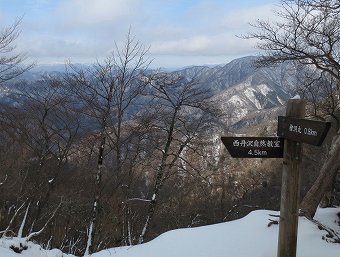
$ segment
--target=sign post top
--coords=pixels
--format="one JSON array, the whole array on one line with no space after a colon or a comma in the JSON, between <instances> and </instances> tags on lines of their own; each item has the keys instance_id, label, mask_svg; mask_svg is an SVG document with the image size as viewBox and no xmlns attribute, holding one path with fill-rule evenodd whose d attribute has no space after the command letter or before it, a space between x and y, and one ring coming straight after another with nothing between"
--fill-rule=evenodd
<instances>
[{"instance_id":1,"label":"sign post top","mask_svg":"<svg viewBox=\"0 0 340 257\"><path fill-rule=\"evenodd\" d=\"M317 121L291 117L279 116L278 119L278 128L277 132L278 136L295 141L309 144L313 145L320 146L324 140L331 126L330 122Z\"/></svg>"}]
</instances>

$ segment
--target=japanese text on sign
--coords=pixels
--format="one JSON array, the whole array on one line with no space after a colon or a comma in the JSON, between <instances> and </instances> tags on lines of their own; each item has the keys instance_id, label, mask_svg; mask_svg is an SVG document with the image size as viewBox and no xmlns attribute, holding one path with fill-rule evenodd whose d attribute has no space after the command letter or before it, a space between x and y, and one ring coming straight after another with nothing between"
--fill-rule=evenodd
<instances>
[{"instance_id":1,"label":"japanese text on sign","mask_svg":"<svg viewBox=\"0 0 340 257\"><path fill-rule=\"evenodd\" d=\"M237 140L237 139L233 141L233 146L236 147L264 147L275 148L279 148L281 147L280 142L281 141L277 139L271 140Z\"/></svg>"},{"instance_id":2,"label":"japanese text on sign","mask_svg":"<svg viewBox=\"0 0 340 257\"><path fill-rule=\"evenodd\" d=\"M278 119L278 126L277 135L286 139L294 141L299 142L305 143L313 145L320 146L324 140L332 123L328 122L311 120L291 117L279 116Z\"/></svg>"},{"instance_id":3,"label":"japanese text on sign","mask_svg":"<svg viewBox=\"0 0 340 257\"><path fill-rule=\"evenodd\" d=\"M318 135L317 131L316 131L311 128L303 128L302 130L301 126L297 125L289 124L289 130L290 132L294 132L307 135L312 136L316 136L314 137L318 136Z\"/></svg>"},{"instance_id":4,"label":"japanese text on sign","mask_svg":"<svg viewBox=\"0 0 340 257\"><path fill-rule=\"evenodd\" d=\"M284 139L279 137L221 137L221 140L228 150L231 156L237 158L283 158Z\"/></svg>"}]
</instances>

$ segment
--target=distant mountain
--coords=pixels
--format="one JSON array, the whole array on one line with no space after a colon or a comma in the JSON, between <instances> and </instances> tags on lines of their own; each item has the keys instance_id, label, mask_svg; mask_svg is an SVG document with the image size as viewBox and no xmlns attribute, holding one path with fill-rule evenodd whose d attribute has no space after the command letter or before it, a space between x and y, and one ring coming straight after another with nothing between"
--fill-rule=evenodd
<instances>
[{"instance_id":1,"label":"distant mountain","mask_svg":"<svg viewBox=\"0 0 340 257\"><path fill-rule=\"evenodd\" d=\"M201 82L202 85L208 87L217 92L218 92L243 81L256 71L253 64L256 59L256 57L249 56L237 59L236 59L227 64L223 65L215 66L195 66L182 69L174 72L174 73L190 78L194 78Z\"/></svg>"},{"instance_id":2,"label":"distant mountain","mask_svg":"<svg viewBox=\"0 0 340 257\"><path fill-rule=\"evenodd\" d=\"M282 106L290 97L290 89L294 84L296 80L297 72L293 64L289 63L284 63L275 67L265 68L256 68L254 64L258 57L250 56L236 59L225 65L212 67L204 66L198 66L186 68L175 72L176 74L184 76L190 79L194 78L200 82L202 87L211 89L214 94L213 98L220 107L228 114L227 125L232 125L238 123L248 115L254 112L262 110L260 117L263 117L263 112L268 109ZM254 120L254 113L251 118Z\"/></svg>"},{"instance_id":3,"label":"distant mountain","mask_svg":"<svg viewBox=\"0 0 340 257\"><path fill-rule=\"evenodd\" d=\"M213 94L213 98L218 106L222 108L228 118L224 120L228 126L234 125L237 127L255 122L256 120L261 121L265 115L263 113L272 108L282 106L290 96L290 89L296 82L297 74L297 70L292 63L284 63L275 67L263 68L256 68L254 63L258 58L253 56L247 56L232 61L224 65L219 65L211 66L207 65L186 67L175 71L167 71L170 73L183 76L189 79L194 79L199 82L202 87L211 89ZM38 65L28 72L17 78L17 81L21 79L32 81L39 79L43 75L52 74L57 76L66 71L66 64L52 64L50 65ZM0 97L10 94L9 88L2 86L0 89ZM75 64L75 68L88 67L88 64ZM244 122L251 116L252 121ZM255 113L261 113L257 119Z\"/></svg>"},{"instance_id":4,"label":"distant mountain","mask_svg":"<svg viewBox=\"0 0 340 257\"><path fill-rule=\"evenodd\" d=\"M23 80L32 81L40 79L42 75L55 75L57 76L67 71L67 65L65 64L37 64L37 65L27 72L26 72L13 80L14 82L19 80ZM82 68L87 67L90 65L88 64L81 64L77 63L71 65L75 67L76 68Z\"/></svg>"}]
</instances>

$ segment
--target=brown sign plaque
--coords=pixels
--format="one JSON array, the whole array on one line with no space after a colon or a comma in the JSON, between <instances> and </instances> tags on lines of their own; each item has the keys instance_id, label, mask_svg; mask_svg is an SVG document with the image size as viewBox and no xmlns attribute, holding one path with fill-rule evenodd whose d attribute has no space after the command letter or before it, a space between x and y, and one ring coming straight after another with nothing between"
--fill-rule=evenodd
<instances>
[{"instance_id":1,"label":"brown sign plaque","mask_svg":"<svg viewBox=\"0 0 340 257\"><path fill-rule=\"evenodd\" d=\"M278 126L277 135L284 138L294 141L305 143L313 145L320 146L324 140L328 132L331 125L330 122L326 122L303 119L282 116L278 116Z\"/></svg>"},{"instance_id":2,"label":"brown sign plaque","mask_svg":"<svg viewBox=\"0 0 340 257\"><path fill-rule=\"evenodd\" d=\"M284 139L279 137L221 137L222 142L226 147L232 157L239 158L283 158Z\"/></svg>"}]
</instances>

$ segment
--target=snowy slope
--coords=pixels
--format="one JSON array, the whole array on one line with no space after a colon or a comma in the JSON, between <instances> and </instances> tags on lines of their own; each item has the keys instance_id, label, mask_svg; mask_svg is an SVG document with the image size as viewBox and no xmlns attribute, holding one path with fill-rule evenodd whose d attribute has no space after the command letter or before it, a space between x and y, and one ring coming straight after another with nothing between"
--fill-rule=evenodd
<instances>
[{"instance_id":1,"label":"snowy slope","mask_svg":"<svg viewBox=\"0 0 340 257\"><path fill-rule=\"evenodd\" d=\"M180 229L168 232L147 243L137 246L106 249L90 256L92 257L250 257L276 257L277 245L278 225L272 225L268 227L269 219L277 219L269 215L278 215L278 212L272 211L261 210L259 211L254 211L244 218L234 221L213 225L187 229ZM323 238L328 232L318 229L317 225L303 217L300 217L299 224L297 257L340 257L340 244L326 242ZM8 247L13 244L19 245L20 241L15 238L11 240L0 239L0 257L70 257L73 255L67 255L56 249L47 251L42 249L37 245L32 243L28 243L28 248L20 254L15 253ZM340 235L340 208L329 208L325 209L318 209L315 219L334 230ZM22 238L22 244L26 244Z\"/></svg>"},{"instance_id":2,"label":"snowy slope","mask_svg":"<svg viewBox=\"0 0 340 257\"><path fill-rule=\"evenodd\" d=\"M196 228L175 230L162 235L150 242L139 246L116 248L105 250L91 256L94 257L107 257L111 256L118 257L206 257L276 257L277 253L277 245L278 225L267 226L269 222L270 214L278 215L278 212L268 211L263 210L253 212L242 219L230 222ZM327 233L318 229L316 225L309 221L304 217L300 217L299 224L298 246L297 253L298 257L340 257L340 244L334 244L325 242L322 238ZM340 208L336 209L319 209L317 216L319 220L335 228L340 234L340 226L333 221L339 221L336 213L340 212Z\"/></svg>"},{"instance_id":3,"label":"snowy slope","mask_svg":"<svg viewBox=\"0 0 340 257\"><path fill-rule=\"evenodd\" d=\"M27 242L22 238L14 238L12 239L0 239L0 257L73 257L75 256L65 254L61 252L61 251L57 249L47 250L42 249L40 246L31 242ZM17 253L13 251L10 247L13 247L20 248L20 246L24 246L28 248L20 253Z\"/></svg>"}]
</instances>

